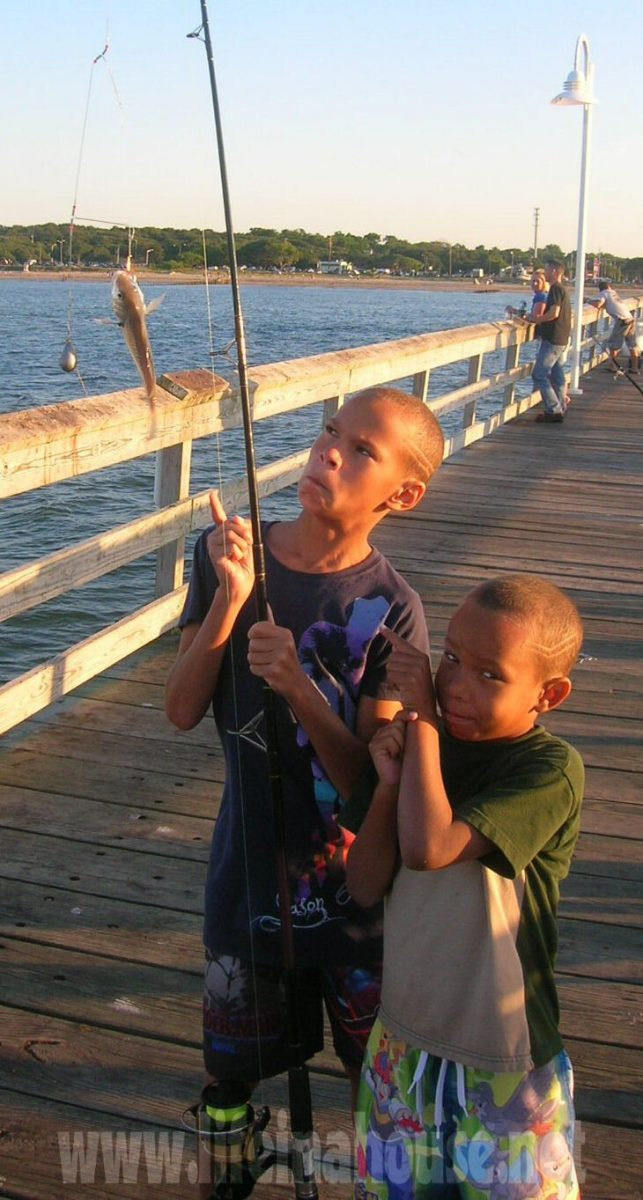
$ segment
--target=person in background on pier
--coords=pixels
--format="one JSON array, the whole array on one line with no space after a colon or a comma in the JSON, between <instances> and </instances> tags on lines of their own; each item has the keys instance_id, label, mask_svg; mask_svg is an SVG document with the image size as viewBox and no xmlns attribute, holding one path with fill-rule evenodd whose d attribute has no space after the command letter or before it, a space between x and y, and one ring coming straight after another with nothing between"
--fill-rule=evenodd
<instances>
[{"instance_id":1,"label":"person in background on pier","mask_svg":"<svg viewBox=\"0 0 643 1200\"><path fill-rule=\"evenodd\" d=\"M640 355L638 347L636 318L619 296L617 291L611 287L608 281L601 280L598 285L600 296L590 303L599 310L604 309L613 320L613 325L607 342L613 369L618 370L618 357L624 341L630 352L629 366L628 371L633 374L639 374Z\"/></svg>"},{"instance_id":2,"label":"person in background on pier","mask_svg":"<svg viewBox=\"0 0 643 1200\"><path fill-rule=\"evenodd\" d=\"M412 1200L413 1196L488 1200L491 1180L505 1181L507 1190L492 1195L579 1198L573 1159L574 1116L572 1071L558 1028L559 1010L554 978L560 881L568 874L579 831L585 769L575 749L537 724L539 716L558 707L571 692L569 673L581 649L582 623L574 603L554 585L533 575L512 574L483 582L467 596L450 621L434 687L428 657L393 634L389 678L397 684L404 708L371 742L372 767L343 810L339 820L357 836L349 852L346 881L353 896L367 907L385 897L383 1001L366 1050L356 1116L360 1200Z\"/></svg>"},{"instance_id":3,"label":"person in background on pier","mask_svg":"<svg viewBox=\"0 0 643 1200\"><path fill-rule=\"evenodd\" d=\"M544 411L536 416L536 421L547 423L563 423L566 407L566 383L563 365L571 330L571 306L569 297L562 283L564 267L560 261L554 260L545 263L545 278L549 286L544 311L538 315L527 315L522 319L537 326L540 344L532 372L533 391L540 391L545 406Z\"/></svg>"},{"instance_id":4,"label":"person in background on pier","mask_svg":"<svg viewBox=\"0 0 643 1200\"><path fill-rule=\"evenodd\" d=\"M204 1059L213 1080L254 1082L286 1070L288 1062L272 808L264 737L262 688L264 680L282 700L277 707L281 778L286 816L290 882L304 1056L308 1058L323 1047L322 1000L328 1009L336 1050L356 1090L364 1049L379 1000L381 965L381 911L364 912L345 891L345 860L348 837L337 823L341 799L350 793L369 758L368 743L376 728L400 708L396 691L385 677L390 647L380 630L386 626L425 651L429 642L420 598L368 541L373 529L389 513L401 514L417 505L443 458L444 439L436 418L418 398L389 387L375 387L352 397L330 418L313 446L299 483L300 513L293 519L264 525L268 597L274 621L257 622L252 594L254 581L251 522L238 516L228 519L215 493L212 502L213 525L197 540L189 589L182 617L179 653L167 683L166 712L179 729L193 729L212 706L226 761L226 782L213 837L205 897Z\"/></svg>"},{"instance_id":5,"label":"person in background on pier","mask_svg":"<svg viewBox=\"0 0 643 1200\"><path fill-rule=\"evenodd\" d=\"M532 299L529 319L540 316L545 310L549 286L546 281L544 269L540 268L532 273L530 283L532 290ZM523 307L519 309L508 305L506 311L509 316L516 317L526 317L524 302Z\"/></svg>"}]
</instances>

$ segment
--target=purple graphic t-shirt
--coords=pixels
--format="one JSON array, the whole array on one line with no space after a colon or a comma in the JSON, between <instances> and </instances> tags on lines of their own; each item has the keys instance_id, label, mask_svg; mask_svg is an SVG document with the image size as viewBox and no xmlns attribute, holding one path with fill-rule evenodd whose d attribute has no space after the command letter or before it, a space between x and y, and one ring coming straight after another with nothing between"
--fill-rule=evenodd
<instances>
[{"instance_id":1,"label":"purple graphic t-shirt","mask_svg":"<svg viewBox=\"0 0 643 1200\"><path fill-rule=\"evenodd\" d=\"M240 613L224 657L213 702L214 715L226 760L226 782L213 837L206 885L204 939L211 952L249 957L251 945L257 961L279 961L281 953L279 909L275 869L272 809L267 771L261 680L251 675L247 665L248 631L257 618L252 596ZM422 650L429 650L421 600L376 549L359 565L331 574L305 574L282 565L265 546L268 596L276 624L291 629L302 667L335 712L354 731L360 696L379 698L393 695L386 683L386 662L391 650L378 630L382 622ZM355 905L347 890L344 871L344 835L337 821L341 800L324 771L306 732L299 726L287 704L277 696L278 745L286 820L292 915L297 954L301 960L355 963L374 960L381 951L381 915L379 908L365 912ZM207 551L207 529L196 542L190 588L179 626L204 620L218 584Z\"/></svg>"}]
</instances>

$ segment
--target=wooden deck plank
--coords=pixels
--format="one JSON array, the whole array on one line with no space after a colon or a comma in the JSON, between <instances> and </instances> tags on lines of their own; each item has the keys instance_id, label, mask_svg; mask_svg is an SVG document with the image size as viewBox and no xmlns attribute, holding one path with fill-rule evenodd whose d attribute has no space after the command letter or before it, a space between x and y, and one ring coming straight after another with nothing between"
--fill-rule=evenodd
<instances>
[{"instance_id":1,"label":"wooden deck plank","mask_svg":"<svg viewBox=\"0 0 643 1200\"><path fill-rule=\"evenodd\" d=\"M119 1133L155 1138L165 1132L175 1153L165 1172L161 1172L154 1154L141 1154L142 1168L136 1174L135 1194L138 1200L157 1200L161 1194L175 1200L194 1200L193 1176L194 1140L175 1126L127 1120L123 1117L40 1099L38 1115L34 1117L31 1096L0 1087L0 1125L6 1133L2 1157L3 1195L9 1200L65 1200L91 1194L92 1200L120 1200L134 1190L133 1183L124 1184L122 1167L114 1181L114 1171L107 1172L100 1145L96 1172L87 1171L92 1183L73 1182L74 1173L68 1174L69 1182L65 1182L62 1173L59 1135L66 1135L72 1145L74 1137L90 1135L98 1140L102 1133L113 1139ZM583 1166L590 1146L596 1153L590 1164L592 1190L583 1192L588 1200L641 1200L640 1162L643 1158L643 1134L628 1129L625 1140L617 1128L586 1121L577 1129L581 1183L586 1172ZM322 1194L329 1200L347 1200L348 1184L332 1185L337 1174L329 1151L321 1172ZM259 1200L284 1200L293 1190L270 1179L259 1181L255 1193Z\"/></svg>"},{"instance_id":2,"label":"wooden deck plank","mask_svg":"<svg viewBox=\"0 0 643 1200\"><path fill-rule=\"evenodd\" d=\"M98 895L71 890L54 882L39 884L0 878L0 937L27 939L44 947L53 946L174 969L179 962L186 970L193 963L201 970L201 908L196 912L177 908L168 894L166 904L135 904L121 896ZM561 904L559 966L564 973L630 983L642 982L638 939L631 934L643 924L640 888L630 881L603 880L599 891L593 877L573 875L565 882Z\"/></svg>"},{"instance_id":3,"label":"wooden deck plank","mask_svg":"<svg viewBox=\"0 0 643 1200\"><path fill-rule=\"evenodd\" d=\"M174 960L151 964L99 954L5 937L0 946L0 963L3 975L3 1001L9 1006L71 1020L85 1021L104 1028L154 1037L162 1030L163 1038L199 1048L201 1042L200 1005L202 990L202 965L199 945L193 945L191 955L177 971ZM560 973L559 980L563 1033L575 1037L582 1021L584 1039L640 1049L643 1000L643 971L638 970L639 984L616 982L614 977L599 979L581 972L582 966L591 971L592 960L580 965L577 950L574 957L578 975ZM339 1069L332 1051L325 1050L314 1060L318 1068ZM564 964L569 944L569 933L560 958Z\"/></svg>"},{"instance_id":4,"label":"wooden deck plank","mask_svg":"<svg viewBox=\"0 0 643 1200\"><path fill-rule=\"evenodd\" d=\"M5 827L24 832L37 828L40 833L101 846L120 844L125 849L141 849L154 854L191 859L198 863L207 862L213 819L195 817L175 813L159 816L158 810L134 806L124 799L122 803L98 801L75 797L72 805L70 797L0 785L0 801Z\"/></svg>"},{"instance_id":5,"label":"wooden deck plank","mask_svg":"<svg viewBox=\"0 0 643 1200\"><path fill-rule=\"evenodd\" d=\"M107 757L89 758L74 757L72 771L67 756L47 752L43 747L40 751L16 747L0 757L0 781L5 788L36 790L42 785L46 767L46 787L51 796L82 797L119 803L129 803L133 796L139 806L166 811L206 815L210 810L212 802L218 801L223 786L222 780L204 779L175 772L153 772L134 766L124 766Z\"/></svg>"},{"instance_id":6,"label":"wooden deck plank","mask_svg":"<svg viewBox=\"0 0 643 1200\"><path fill-rule=\"evenodd\" d=\"M140 1200L159 1200L160 1195L172 1200L195 1200L193 1179L198 1172L196 1165L195 1138L183 1129L151 1122L133 1121L107 1113L41 1099L38 1118L34 1118L30 1097L7 1089L0 1089L0 1122L6 1137L6 1147L3 1156L2 1195L10 1200L67 1200L80 1194L91 1194L93 1200L120 1200L131 1195ZM330 1139L318 1149L317 1169L324 1196L331 1200L347 1200L349 1174L345 1167L345 1157L338 1158L348 1141L345 1136L339 1144ZM285 1200L294 1193L286 1170L280 1165L259 1179L254 1192L259 1200ZM83 1140L86 1155L82 1178L79 1164L74 1164L70 1154L75 1141ZM126 1163L119 1163L116 1154L116 1139L128 1137L129 1156ZM280 1148L283 1138L281 1128L272 1124L267 1133ZM91 1146L96 1147L96 1170L92 1169ZM161 1139L165 1139L165 1156L163 1160Z\"/></svg>"},{"instance_id":7,"label":"wooden deck plank","mask_svg":"<svg viewBox=\"0 0 643 1200\"><path fill-rule=\"evenodd\" d=\"M0 945L2 1021L0 1112L3 1194L26 1200L123 1196L123 1186L98 1176L94 1183L62 1184L57 1139L59 1130L130 1131L175 1130L179 1108L193 1098L200 1074L198 1013L200 992L202 887L211 827L225 774L211 719L187 735L173 730L162 717L163 688L178 642L171 634L8 736L0 756ZM581 748L587 765L587 798L577 856L561 896L559 973L562 1025L575 1066L586 1200L634 1200L641 1195L640 1013L643 984L641 961L641 726L643 591L641 572L641 411L634 395L594 372L560 430L534 426L532 416L521 418L445 463L420 510L379 527L376 541L422 595L437 653L454 606L477 580L508 569L534 571L569 589L585 619L584 660L575 672L575 693L548 724ZM348 1131L347 1090L328 1049L313 1064L316 1117L324 1137L334 1128ZM183 1164L172 1197L194 1196ZM283 1200L289 1189L260 1183L256 1194ZM140 1176L135 1193L148 1200L159 1188ZM283 1081L274 1081L274 1104L284 1105ZM322 1196L348 1195L324 1180Z\"/></svg>"},{"instance_id":8,"label":"wooden deck plank","mask_svg":"<svg viewBox=\"0 0 643 1200\"><path fill-rule=\"evenodd\" d=\"M3 826L27 832L37 828L40 833L103 845L118 842L128 849L144 848L154 853L205 860L218 807L218 798L201 795L197 806L203 810L209 808L211 815L194 817L178 808L162 812L150 803L132 805L132 799L139 801L138 795L113 796L108 802L82 796L73 798L64 792L56 793L0 784L0 804L3 814ZM641 841L643 837L643 804L637 803L606 802L586 798L584 804L584 828L586 833Z\"/></svg>"},{"instance_id":9,"label":"wooden deck plank","mask_svg":"<svg viewBox=\"0 0 643 1200\"><path fill-rule=\"evenodd\" d=\"M158 1037L147 1037L32 1012L0 1005L6 1078L12 1088L37 1097L44 1093L51 1099L124 1115L131 1120L150 1118L170 1123L198 1096L203 1071L200 1049ZM643 1051L573 1039L577 1118L641 1128L643 1124L643 1096L639 1087L643 1069ZM352 1128L347 1080L331 1074L312 1071L311 1083L319 1133L336 1128L348 1131ZM259 1092L262 1101L285 1109L287 1086L283 1076L263 1082Z\"/></svg>"},{"instance_id":10,"label":"wooden deck plank","mask_svg":"<svg viewBox=\"0 0 643 1200\"><path fill-rule=\"evenodd\" d=\"M14 1089L40 1097L44 1092L50 1099L125 1116L129 1120L149 1119L175 1125L186 1107L198 1098L204 1075L200 1047L175 1043L157 1032L155 1037L141 1037L136 1034L69 1020L19 1008L0 1006L7 1083ZM348 1080L334 1073L311 1071L311 1084L321 1137L328 1129L352 1130ZM263 1082L257 1093L257 1102L287 1108L287 1081L282 1075ZM624 1094L623 1107L635 1124L638 1119L635 1097L620 1057L613 1070L619 1069ZM605 1062L602 1067L613 1083L616 1079ZM623 1052L614 1048L615 1055L623 1057Z\"/></svg>"}]
</instances>

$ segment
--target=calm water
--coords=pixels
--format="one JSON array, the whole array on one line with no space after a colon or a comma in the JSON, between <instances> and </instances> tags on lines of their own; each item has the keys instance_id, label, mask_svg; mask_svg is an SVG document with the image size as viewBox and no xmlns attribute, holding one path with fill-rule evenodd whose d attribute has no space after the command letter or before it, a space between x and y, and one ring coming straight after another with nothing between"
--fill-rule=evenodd
<instances>
[{"instance_id":1,"label":"calm water","mask_svg":"<svg viewBox=\"0 0 643 1200\"><path fill-rule=\"evenodd\" d=\"M98 323L111 315L110 286L107 282L67 284L59 279L48 281L0 280L0 413L83 397L80 378L64 374L57 365L66 339L69 315L82 379L89 395L137 386L139 379L118 326ZM242 290L250 365L305 356L479 322L501 320L515 293L485 294L249 285ZM153 455L3 502L0 514L0 572L150 512L153 505ZM0 683L33 666L153 598L154 560L151 556L0 626ZM157 373L210 365L210 335L206 293L203 287L168 286L162 308L148 320ZM319 427L320 411L314 407L294 416L259 423L255 432L259 464L309 445ZM219 286L210 290L213 347L222 347L234 336L229 288ZM208 439L193 448L192 491L219 485L215 439ZM226 479L243 471L243 451L240 434L232 433L221 448ZM466 382L466 365L432 372L430 389L434 395ZM291 492L264 502L265 516L286 515L297 502ZM221 375L232 375L233 365L217 356L214 367ZM487 358L485 370L502 370L504 354ZM164 292L151 286L145 293L148 302Z\"/></svg>"}]
</instances>

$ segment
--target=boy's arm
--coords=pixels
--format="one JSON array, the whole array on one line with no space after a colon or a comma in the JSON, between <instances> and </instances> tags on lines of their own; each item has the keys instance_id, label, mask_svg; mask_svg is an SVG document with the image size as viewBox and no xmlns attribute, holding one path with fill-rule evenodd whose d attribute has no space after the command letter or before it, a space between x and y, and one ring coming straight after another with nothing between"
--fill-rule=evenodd
<instances>
[{"instance_id":1,"label":"boy's arm","mask_svg":"<svg viewBox=\"0 0 643 1200\"><path fill-rule=\"evenodd\" d=\"M493 849L493 843L467 822L456 817L449 802L442 779L437 718L425 707L416 721L408 723L398 805L398 836L402 861L411 870L434 870L457 863L483 857Z\"/></svg>"},{"instance_id":2,"label":"boy's arm","mask_svg":"<svg viewBox=\"0 0 643 1200\"><path fill-rule=\"evenodd\" d=\"M349 848L346 865L346 880L349 891L354 899L361 907L368 908L378 903L389 890L398 861L397 834L397 787L386 785L380 782L376 787L368 812L359 833Z\"/></svg>"},{"instance_id":3,"label":"boy's arm","mask_svg":"<svg viewBox=\"0 0 643 1200\"><path fill-rule=\"evenodd\" d=\"M206 714L214 694L224 653L238 613L228 602L224 590L218 588L211 606L203 622L190 624L182 631L177 658L168 676L165 695L165 711L170 721L181 730L193 729Z\"/></svg>"},{"instance_id":4,"label":"boy's arm","mask_svg":"<svg viewBox=\"0 0 643 1200\"><path fill-rule=\"evenodd\" d=\"M265 621L251 627L248 660L251 672L262 678L288 703L298 722L306 732L327 775L342 797L347 798L369 763L368 742L379 725L391 719L400 706L398 702L364 697L359 702L355 734L329 706L322 694L302 668L291 631Z\"/></svg>"},{"instance_id":5,"label":"boy's arm","mask_svg":"<svg viewBox=\"0 0 643 1200\"><path fill-rule=\"evenodd\" d=\"M365 817L348 851L346 870L347 885L352 896L363 907L368 908L380 901L389 889L399 860L397 840L397 804L401 757L404 741L403 719L399 716L381 728L371 742L370 750L378 775L376 786ZM372 770L361 782L357 792L370 791L373 785ZM363 794L359 797L363 803Z\"/></svg>"},{"instance_id":6,"label":"boy's arm","mask_svg":"<svg viewBox=\"0 0 643 1200\"><path fill-rule=\"evenodd\" d=\"M183 629L177 659L169 675L166 687L165 707L167 716L178 728L186 730L195 727L206 713L214 694L226 646L238 615L252 589L254 578L252 559L252 540L249 522L239 517L228 520L216 493L210 496L212 513L216 526L207 539L207 551L219 583L209 608L202 621L191 622Z\"/></svg>"},{"instance_id":7,"label":"boy's arm","mask_svg":"<svg viewBox=\"0 0 643 1200\"><path fill-rule=\"evenodd\" d=\"M392 632L387 631L386 636L393 648L388 674L392 682L398 686L405 707L406 721L406 736L403 755L398 806L398 837L402 862L412 870L431 870L483 856L493 848L492 843L469 824L454 815L445 790L442 776L436 702L428 656L417 650Z\"/></svg>"}]
</instances>

